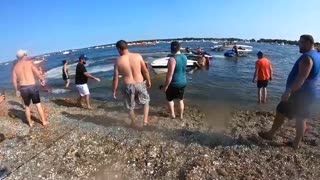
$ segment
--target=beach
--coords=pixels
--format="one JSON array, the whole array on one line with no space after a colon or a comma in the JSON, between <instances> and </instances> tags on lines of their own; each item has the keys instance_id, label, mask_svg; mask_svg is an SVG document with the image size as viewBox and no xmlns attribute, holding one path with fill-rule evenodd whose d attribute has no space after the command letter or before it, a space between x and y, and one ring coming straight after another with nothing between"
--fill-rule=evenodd
<instances>
[{"instance_id":1,"label":"beach","mask_svg":"<svg viewBox=\"0 0 320 180\"><path fill-rule=\"evenodd\" d=\"M298 151L284 145L284 143L294 137L294 122L287 122L278 134L274 142L263 140L257 136L257 132L270 127L274 116L274 112L256 111L230 111L223 112L220 108L220 114L212 117L205 114L196 106L187 104L185 118L186 126L182 126L181 120L169 118L165 105L159 106L151 106L150 119L151 123L150 127L143 127L131 128L130 122L121 102L93 100L93 104L96 109L92 111L83 109L76 106L75 99L62 98L58 99L53 98L45 100L44 106L50 122L49 127L44 128L39 124L32 128L28 127L24 120L24 112L17 98L7 92L7 100L0 105L1 111L0 132L4 134L0 144L0 157L2 169L6 169L7 179L317 179L320 175L320 135L320 118L313 119L309 124L309 130L305 137L301 147ZM142 110L138 117L138 126L142 124ZM33 112L34 118L37 119L37 113Z\"/></svg>"}]
</instances>

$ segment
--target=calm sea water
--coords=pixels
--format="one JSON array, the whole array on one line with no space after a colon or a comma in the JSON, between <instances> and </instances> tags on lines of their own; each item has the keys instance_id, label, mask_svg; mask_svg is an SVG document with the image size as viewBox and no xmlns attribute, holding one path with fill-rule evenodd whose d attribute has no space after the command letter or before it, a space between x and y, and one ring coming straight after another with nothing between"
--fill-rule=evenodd
<instances>
[{"instance_id":1,"label":"calm sea water","mask_svg":"<svg viewBox=\"0 0 320 180\"><path fill-rule=\"evenodd\" d=\"M211 52L209 48L216 44L209 42L201 43L183 43L183 47L190 47L195 48L200 46L213 55L212 65L209 70L198 70L188 74L188 86L186 90L186 103L196 105L208 110L215 107L224 106L231 108L243 108L247 109L255 108L268 110L273 109L278 102L284 89L287 76L296 60L300 56L297 46L284 46L254 43L249 45L253 46L254 50L248 57L230 58L225 58L222 52ZM111 90L113 73L113 64L118 55L116 48L90 49L86 48L81 50L75 51L67 55L60 53L55 53L46 58L45 67L47 75L48 86L53 89L51 96L77 96L74 85L72 85L71 91L66 91L63 87L63 81L61 78L62 65L61 61L66 59L72 61L70 68L71 79L74 83L74 74L77 58L80 54L85 53L90 59L87 65L87 70L102 79L102 83L98 83L91 81L89 84L91 89L92 97L100 100L111 101L112 94ZM252 84L252 80L256 58L256 53L259 51L265 52L267 58L271 59L274 69L274 78L269 87L269 101L267 105L257 106L256 84ZM169 44L158 44L154 46L136 47L129 48L133 52L137 52L142 54L146 61L151 62L156 58L165 57L169 51ZM164 81L164 75L157 75L151 72L153 81L153 87L151 91L152 104L160 104L165 103L165 99L164 95L158 88ZM2 63L0 66L0 88L9 90L12 89L11 80L11 73L12 63ZM44 97L50 94L43 93Z\"/></svg>"}]
</instances>

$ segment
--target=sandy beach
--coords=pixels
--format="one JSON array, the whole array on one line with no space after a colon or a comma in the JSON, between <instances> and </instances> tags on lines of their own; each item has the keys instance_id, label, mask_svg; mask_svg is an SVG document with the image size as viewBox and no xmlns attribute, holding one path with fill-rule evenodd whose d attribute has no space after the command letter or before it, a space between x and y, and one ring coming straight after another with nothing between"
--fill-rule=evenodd
<instances>
[{"instance_id":1,"label":"sandy beach","mask_svg":"<svg viewBox=\"0 0 320 180\"><path fill-rule=\"evenodd\" d=\"M271 142L260 139L257 135L258 130L270 127L274 116L274 112L233 112L230 116L226 114L220 118L229 118L229 121L218 121L212 120L195 107L187 106L185 119L187 124L184 128L180 120L168 118L166 107L151 107L151 126L146 128L133 128L129 126L130 122L121 103L94 101L95 111L82 109L76 106L75 99L53 99L44 104L50 123L50 127L44 128L39 124L30 129L24 121L24 112L16 97L8 96L7 101L1 104L1 114L0 129L1 134L0 152L1 170L2 176L8 179L162 179L317 179L320 175L320 142L320 119L315 119L309 124L310 128L304 140L301 148L297 150L284 146L284 143L294 136L294 127L292 122L287 122L275 141ZM140 111L138 123L142 125L142 113ZM37 116L33 112L35 121Z\"/></svg>"}]
</instances>

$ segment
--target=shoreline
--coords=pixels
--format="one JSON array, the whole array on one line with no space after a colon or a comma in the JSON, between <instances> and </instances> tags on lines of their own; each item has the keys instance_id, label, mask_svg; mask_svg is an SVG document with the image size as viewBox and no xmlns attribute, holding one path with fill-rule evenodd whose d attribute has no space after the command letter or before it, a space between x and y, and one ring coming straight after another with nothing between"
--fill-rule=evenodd
<instances>
[{"instance_id":1,"label":"shoreline","mask_svg":"<svg viewBox=\"0 0 320 180\"><path fill-rule=\"evenodd\" d=\"M30 129L23 121L24 113L16 97L7 94L7 99L0 107L0 128L5 138L0 144L0 164L8 169L12 173L6 178L11 179L82 179L91 178L102 179L106 177L113 179L212 179L273 179L317 179L320 175L320 142L320 118L313 119L310 125L312 129L306 136L301 148L297 150L284 146L283 142L295 136L292 122L286 122L281 131L274 142L264 141L257 136L257 132L270 126L275 113L260 111L247 111L225 112L215 116L203 114L200 110L194 107L187 106L185 117L187 124L186 128L181 126L181 121L168 118L166 108L161 106L151 107L150 115L151 119L151 127L135 129L129 126L130 122L121 102L105 102L94 100L92 104L96 107L95 112L77 107L74 99L63 98L44 101L44 106L49 118L49 128L43 128L39 123ZM138 118L142 125L142 114L138 111Z\"/></svg>"}]
</instances>

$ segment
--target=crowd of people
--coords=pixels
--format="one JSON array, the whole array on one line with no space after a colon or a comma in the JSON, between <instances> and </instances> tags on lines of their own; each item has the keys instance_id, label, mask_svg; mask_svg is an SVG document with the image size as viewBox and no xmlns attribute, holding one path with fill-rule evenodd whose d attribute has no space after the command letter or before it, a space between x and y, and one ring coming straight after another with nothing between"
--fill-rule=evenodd
<instances>
[{"instance_id":1,"label":"crowd of people","mask_svg":"<svg viewBox=\"0 0 320 180\"><path fill-rule=\"evenodd\" d=\"M310 35L302 35L299 41L299 45L301 56L296 62L289 75L287 80L286 89L278 106L276 115L271 129L266 132L259 132L259 136L265 139L272 140L275 134L280 128L284 122L285 118L296 120L296 136L293 142L287 144L295 148L299 147L301 141L305 132L306 126L306 121L310 116L311 106L315 99L315 83L320 70L320 55L314 47L314 38ZM136 122L135 110L136 104L144 105L144 112L143 123L145 126L149 125L149 103L151 99L148 90L152 85L149 71L141 54L129 52L127 41L121 40L115 44L120 56L116 61L114 66L113 93L113 97L117 98L120 75L124 85L121 91L124 95L125 107L133 124ZM42 123L44 126L48 125L48 120L44 115L41 105L39 91L36 85L39 78L41 85L45 85L45 79L43 74L33 65L32 61L25 51L18 51L17 55L18 61L14 66L12 74L13 80L13 85L17 93L17 96L21 97L25 106L25 112L27 120L30 126L34 125L30 113L30 106L31 102L36 105ZM168 72L163 86L161 87L165 94L168 104L171 118L176 118L174 100L178 100L179 104L179 118L183 121L184 107L184 94L187 83L187 58L185 54L181 53L181 46L179 42L175 41L171 43L171 51L172 55L168 61ZM257 84L258 91L257 95L258 99L258 103L266 103L267 99L267 88L268 84L273 78L273 72L270 60L264 57L263 52L258 52L253 82ZM100 79L92 75L87 71L85 66L88 59L86 55L81 55L76 68L75 83L80 97L78 102L82 107L82 100L85 100L87 109L93 109L90 103L90 91L87 83L90 78L100 83ZM63 61L62 76L66 83L65 86L69 88L70 80L67 61ZM5 100L5 95L0 96L0 103ZM205 58L199 63L206 63Z\"/></svg>"}]
</instances>

